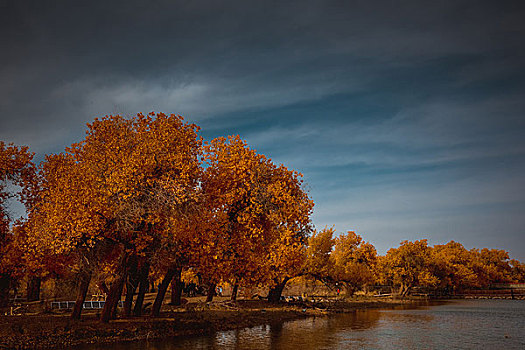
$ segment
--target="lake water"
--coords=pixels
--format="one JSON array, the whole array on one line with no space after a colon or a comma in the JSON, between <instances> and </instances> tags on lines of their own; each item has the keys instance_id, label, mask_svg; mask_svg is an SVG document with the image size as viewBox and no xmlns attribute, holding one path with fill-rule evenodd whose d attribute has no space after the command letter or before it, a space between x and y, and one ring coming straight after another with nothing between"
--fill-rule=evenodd
<instances>
[{"instance_id":1,"label":"lake water","mask_svg":"<svg viewBox=\"0 0 525 350\"><path fill-rule=\"evenodd\" d=\"M525 349L525 301L501 300L460 300L412 308L385 310L362 310L354 313L313 318L216 333L211 335L127 344L104 346L105 350L137 349L164 350L187 349L281 349L285 350L336 349L503 349Z\"/></svg>"}]
</instances>

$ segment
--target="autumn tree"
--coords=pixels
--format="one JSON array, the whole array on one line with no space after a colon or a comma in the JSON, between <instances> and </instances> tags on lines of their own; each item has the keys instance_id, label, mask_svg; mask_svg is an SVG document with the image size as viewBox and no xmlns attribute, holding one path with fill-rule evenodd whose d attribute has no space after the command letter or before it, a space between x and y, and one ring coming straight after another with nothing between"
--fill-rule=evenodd
<instances>
[{"instance_id":1,"label":"autumn tree","mask_svg":"<svg viewBox=\"0 0 525 350\"><path fill-rule=\"evenodd\" d=\"M399 295L406 296L414 286L435 286L439 282L437 277L433 273L431 254L431 247L428 246L426 238L412 242L404 240L398 248L391 248L381 260L381 277L384 282L399 288Z\"/></svg>"},{"instance_id":2,"label":"autumn tree","mask_svg":"<svg viewBox=\"0 0 525 350\"><path fill-rule=\"evenodd\" d=\"M21 201L28 210L35 203L33 198L35 182L35 167L32 161L33 157L33 153L29 152L28 147L20 147L0 141L0 307L7 305L10 287L16 275L20 273L20 260L22 256L21 252L22 250L20 237L17 237L11 228L12 220L8 208L8 204L9 200L17 199Z\"/></svg>"},{"instance_id":3,"label":"autumn tree","mask_svg":"<svg viewBox=\"0 0 525 350\"><path fill-rule=\"evenodd\" d=\"M477 276L475 272L471 267L471 262L472 254L458 242L451 241L444 245L435 245L432 250L431 257L434 270L434 275L438 278L440 287L449 293L453 293L458 290L471 287L477 286Z\"/></svg>"},{"instance_id":4,"label":"autumn tree","mask_svg":"<svg viewBox=\"0 0 525 350\"><path fill-rule=\"evenodd\" d=\"M515 259L510 259L509 263L511 267L511 277L513 282L516 283L525 283L525 264Z\"/></svg>"},{"instance_id":5,"label":"autumn tree","mask_svg":"<svg viewBox=\"0 0 525 350\"><path fill-rule=\"evenodd\" d=\"M492 284L497 283L508 283L512 281L511 272L511 267L509 264L509 254L505 250L484 248L482 249L470 249L471 258L469 262L469 268L473 270L476 275L477 279L476 285L479 287L488 287Z\"/></svg>"},{"instance_id":6,"label":"autumn tree","mask_svg":"<svg viewBox=\"0 0 525 350\"><path fill-rule=\"evenodd\" d=\"M335 232L335 228L326 228L320 231L316 231L309 237L304 268L304 273L309 276L325 284L330 286L334 284L333 275L334 277L334 268L331 256L335 243L333 236Z\"/></svg>"},{"instance_id":7,"label":"autumn tree","mask_svg":"<svg viewBox=\"0 0 525 350\"><path fill-rule=\"evenodd\" d=\"M191 231L188 227L188 208L193 206L196 201L196 191L201 174L200 160L201 148L201 140L197 135L198 129L197 125L184 123L183 118L175 115L167 116L161 113L156 115L151 114L146 117L140 115L134 120L133 131L136 144L129 156L130 160L137 168L130 172L128 178L132 183L128 190L129 196L122 198L117 215L119 226L125 231L135 231L134 235L121 240L130 252L130 256L135 255L151 257L158 252L170 252L165 257L169 259L181 255L187 245L183 243L191 238ZM159 288L157 299L153 309L162 301L165 288ZM142 259L144 268L151 263ZM159 248L171 245L171 251ZM139 289L139 298L143 299L143 293Z\"/></svg>"},{"instance_id":8,"label":"autumn tree","mask_svg":"<svg viewBox=\"0 0 525 350\"><path fill-rule=\"evenodd\" d=\"M286 284L289 280L302 274L308 240L312 230L310 218L314 204L303 187L302 174L296 171L287 169L283 164L274 168L270 190L273 208L270 229L276 237L272 245L267 263L269 272L268 277L270 288L268 299L271 303L279 301Z\"/></svg>"},{"instance_id":9,"label":"autumn tree","mask_svg":"<svg viewBox=\"0 0 525 350\"><path fill-rule=\"evenodd\" d=\"M159 315L161 306L170 283L172 287L172 294L171 303L175 305L180 305L181 301L182 287L182 273L185 268L189 268L197 266L202 260L203 242L202 244L203 227L208 227L208 213L201 206L198 193L196 199L178 207L176 215L171 214L165 225L167 225L160 236L159 243L155 252L152 253L151 264L156 270L164 272L152 309L151 313L154 317Z\"/></svg>"},{"instance_id":10,"label":"autumn tree","mask_svg":"<svg viewBox=\"0 0 525 350\"><path fill-rule=\"evenodd\" d=\"M206 147L207 166L202 186L203 191L212 223L208 240L204 237L203 247L206 257L200 266L203 275L207 277L211 288L221 278L232 283L235 288L240 282L248 285L266 283L283 286L290 277L284 275L295 275L302 265L305 251L306 239L310 229L309 217L313 203L302 189L301 175L282 166L276 166L271 160L251 149L237 136L212 140Z\"/></svg>"},{"instance_id":11,"label":"autumn tree","mask_svg":"<svg viewBox=\"0 0 525 350\"><path fill-rule=\"evenodd\" d=\"M377 253L375 248L371 243L363 241L362 237L351 231L336 237L334 250L331 257L333 265L333 280L344 285L346 290L347 295L353 295L354 292L366 285L374 283L375 279L374 272L377 261Z\"/></svg>"},{"instance_id":12,"label":"autumn tree","mask_svg":"<svg viewBox=\"0 0 525 350\"><path fill-rule=\"evenodd\" d=\"M111 116L99 119L88 125L86 139L66 149L66 153L48 157L45 166L45 188L42 202L39 209L41 227L40 234L60 253L78 251L85 262L92 261L89 257L97 252L99 246L112 246L116 263L115 277L101 317L105 322L114 315L132 260L139 256L148 254L159 241L166 228L165 222L179 206L189 200L197 184L200 170L199 156L200 140L196 134L198 128L192 124L186 124L180 116L150 113L147 117L141 114L134 118ZM172 234L177 234L177 230L171 225ZM86 272L86 281L90 278Z\"/></svg>"},{"instance_id":13,"label":"autumn tree","mask_svg":"<svg viewBox=\"0 0 525 350\"><path fill-rule=\"evenodd\" d=\"M226 138L217 138L209 142L205 148L205 157L207 165L202 184L205 207L210 214L208 218L208 226L202 236L202 257L199 268L209 285L209 301L213 295L214 286L221 278L232 283L235 290L239 283L253 284L260 280L265 273L262 269L261 258L267 256L273 237L270 228L270 215L273 209L270 188L274 166L269 159L251 149L237 135ZM233 293L231 298L235 299L237 293Z\"/></svg>"},{"instance_id":14,"label":"autumn tree","mask_svg":"<svg viewBox=\"0 0 525 350\"><path fill-rule=\"evenodd\" d=\"M102 240L101 233L105 230L106 223L94 208L97 203L94 188L89 188L89 184L84 177L84 169L73 154L68 153L47 156L45 161L40 165L40 172L42 179L41 199L29 216L28 223L29 228L28 247L31 254L36 257L53 256L58 257L62 256L77 257L67 262L77 272L77 279L79 283L79 293L73 313L74 318L80 318L81 306L84 301L94 267L92 266L96 260L96 247Z\"/></svg>"}]
</instances>

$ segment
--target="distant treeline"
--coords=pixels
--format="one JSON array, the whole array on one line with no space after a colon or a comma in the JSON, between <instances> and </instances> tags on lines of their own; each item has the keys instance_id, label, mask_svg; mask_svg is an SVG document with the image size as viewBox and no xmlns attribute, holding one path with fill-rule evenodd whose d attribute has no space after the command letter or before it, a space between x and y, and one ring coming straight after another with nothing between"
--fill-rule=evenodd
<instances>
[{"instance_id":1,"label":"distant treeline","mask_svg":"<svg viewBox=\"0 0 525 350\"><path fill-rule=\"evenodd\" d=\"M48 155L38 166L32 162L33 155L28 148L0 142L0 307L8 305L10 293L26 280L27 300L39 300L42 280L75 280L77 292L72 318L80 318L83 303L90 287L95 284L107 295L100 321L106 322L115 317L118 302L124 294L123 316L142 315L144 294L150 289L151 281L158 281L157 295L150 312L156 317L171 283L173 305L181 302L183 279L196 278L199 285L207 287L208 300L212 300L217 284L228 283L233 286L232 300L236 298L238 287L267 286L269 301L278 302L289 279L301 276L321 281L331 288L345 287L347 294L376 283L392 285L404 296L415 286L427 286L454 291L469 287L524 280L523 266L500 250L467 250L456 242L428 247L426 241L405 242L382 257L378 256L374 247L352 232L334 237L334 229L313 230L310 218L314 204L303 187L302 175L256 152L237 136L222 137L206 142L198 135L199 127L185 122L181 116L149 113L131 118L108 116L89 123L85 139L71 145L62 153ZM17 197L25 206L28 217L12 222L6 207L11 197Z\"/></svg>"},{"instance_id":2,"label":"distant treeline","mask_svg":"<svg viewBox=\"0 0 525 350\"><path fill-rule=\"evenodd\" d=\"M468 250L460 243L453 241L443 245L428 246L426 239L402 242L398 248L391 248L385 256L378 256L373 245L363 241L361 237L353 232L334 237L334 229L325 229L312 235L307 249L306 273L331 286L338 285L344 286L350 295L365 286L382 285L390 286L399 294L403 296L408 294L416 287L423 287L427 290L450 295L474 288L488 288L496 284L507 283L525 282L525 265L519 261L510 259L507 251L496 249L474 249Z\"/></svg>"}]
</instances>

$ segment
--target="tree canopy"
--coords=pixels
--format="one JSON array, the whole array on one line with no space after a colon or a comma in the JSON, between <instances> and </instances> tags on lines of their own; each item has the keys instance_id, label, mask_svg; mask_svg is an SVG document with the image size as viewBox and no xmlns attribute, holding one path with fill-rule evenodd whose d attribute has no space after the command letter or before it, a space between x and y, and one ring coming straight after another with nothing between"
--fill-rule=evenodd
<instances>
[{"instance_id":1,"label":"tree canopy","mask_svg":"<svg viewBox=\"0 0 525 350\"><path fill-rule=\"evenodd\" d=\"M405 241L382 256L378 255L375 247L353 231L338 234L334 227L316 231L311 221L314 203L305 189L302 174L256 151L238 136L221 137L205 142L199 135L199 126L185 122L182 116L150 113L133 117L107 116L88 123L85 137L60 153L47 155L37 167L33 162L33 155L28 148L0 142L0 305L7 303L10 288L25 275L39 280L51 276L76 279L78 283L77 305L82 305L95 271L104 270L100 283L108 291L108 297L101 319L106 322L115 315L117 302L126 289L125 314L130 315L135 292L139 288L133 313L140 315L145 292L149 287L150 279L161 280L151 314L158 315L168 286L180 293L183 276L191 275L209 288L210 298L217 283L269 288L269 301L278 301L288 281L299 276L315 279L330 288L344 286L348 295L378 284L393 287L403 296L420 287L453 293L469 288L485 288L496 283L523 282L525 277L523 263L510 259L507 251L487 248L468 250L458 242L429 246L426 240ZM14 197L26 206L27 217L14 222L6 206ZM82 306L73 310L72 316L79 319Z\"/></svg>"}]
</instances>

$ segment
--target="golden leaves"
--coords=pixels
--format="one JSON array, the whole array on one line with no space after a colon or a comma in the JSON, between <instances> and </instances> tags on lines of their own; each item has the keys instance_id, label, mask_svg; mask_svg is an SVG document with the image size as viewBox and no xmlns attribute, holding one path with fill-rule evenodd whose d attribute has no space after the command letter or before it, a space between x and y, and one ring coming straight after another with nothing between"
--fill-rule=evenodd
<instances>
[{"instance_id":1,"label":"golden leaves","mask_svg":"<svg viewBox=\"0 0 525 350\"><path fill-rule=\"evenodd\" d=\"M246 283L253 283L272 278L270 271L287 274L299 269L303 263L296 258L304 254L312 203L302 189L297 174L288 170L284 167L274 165L271 160L253 150L238 136L216 138L206 144L204 156L207 166L203 177L202 188L208 210L217 214L211 220L215 222L222 221L215 228L228 234L222 235L218 232L210 232L210 238L221 237L217 246L221 257L221 268L225 276L244 277Z\"/></svg>"},{"instance_id":2,"label":"golden leaves","mask_svg":"<svg viewBox=\"0 0 525 350\"><path fill-rule=\"evenodd\" d=\"M161 231L159 225L165 225L167 217L174 214L173 208L193 198L200 175L200 164L201 142L196 133L198 129L194 124L185 124L180 116L150 113L146 116L140 114L130 119L119 116L106 116L89 123L85 139L70 146L64 153L47 157L41 169L44 180L42 195L46 199L39 204L34 220L53 234L42 232L60 253L83 246L89 247L104 239L133 246L136 251L147 250L154 240L153 236Z\"/></svg>"},{"instance_id":3,"label":"golden leaves","mask_svg":"<svg viewBox=\"0 0 525 350\"><path fill-rule=\"evenodd\" d=\"M277 167L271 160L253 150L237 136L215 139L205 144L198 135L199 127L185 122L181 116L150 113L127 119L118 115L99 118L88 124L85 138L69 147L62 153L48 156L39 168L40 184L39 199L32 208L27 225L28 239L28 250L43 255L64 256L72 252L93 250L102 243L122 245L128 252L151 255L160 267L175 262L199 265L201 270L215 273L220 269L220 276L237 276L242 274L252 282L259 282L279 274L293 274L301 268L305 253L313 202L302 188L302 175L281 165Z\"/></svg>"},{"instance_id":4,"label":"golden leaves","mask_svg":"<svg viewBox=\"0 0 525 350\"><path fill-rule=\"evenodd\" d=\"M33 153L29 152L28 147L20 147L0 141L0 274L6 274L10 275L15 274L17 270L21 270L22 248L24 244L25 233L18 229L10 229L11 220L5 206L8 199L16 197L29 208L35 200L35 190L38 184L35 171L35 167L32 161ZM20 190L15 189L19 186Z\"/></svg>"}]
</instances>

